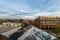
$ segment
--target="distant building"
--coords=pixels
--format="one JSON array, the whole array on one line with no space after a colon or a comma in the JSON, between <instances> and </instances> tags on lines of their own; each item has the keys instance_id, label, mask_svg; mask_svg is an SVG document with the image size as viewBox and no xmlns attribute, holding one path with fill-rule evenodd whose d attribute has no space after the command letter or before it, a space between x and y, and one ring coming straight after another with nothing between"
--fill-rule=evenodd
<instances>
[{"instance_id":1,"label":"distant building","mask_svg":"<svg viewBox=\"0 0 60 40\"><path fill-rule=\"evenodd\" d=\"M0 23L0 33L5 32L11 30L15 28L21 27L22 24L21 23L17 23L8 22L4 23L1 25Z\"/></svg>"},{"instance_id":2,"label":"distant building","mask_svg":"<svg viewBox=\"0 0 60 40\"><path fill-rule=\"evenodd\" d=\"M60 17L55 17L49 16L51 17L47 16L39 16L39 17L35 19L35 26L36 26L42 29L54 29L55 27L59 27L60 25Z\"/></svg>"},{"instance_id":3,"label":"distant building","mask_svg":"<svg viewBox=\"0 0 60 40\"><path fill-rule=\"evenodd\" d=\"M3 24L3 25L8 26L20 27L22 24L20 23L16 23L10 22L6 22L4 23Z\"/></svg>"}]
</instances>

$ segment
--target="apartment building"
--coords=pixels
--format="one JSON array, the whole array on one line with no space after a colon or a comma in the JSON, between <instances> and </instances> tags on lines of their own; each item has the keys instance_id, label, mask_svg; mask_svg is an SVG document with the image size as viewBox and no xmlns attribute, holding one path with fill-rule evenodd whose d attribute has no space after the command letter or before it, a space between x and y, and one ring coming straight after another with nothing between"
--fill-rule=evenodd
<instances>
[{"instance_id":1,"label":"apartment building","mask_svg":"<svg viewBox=\"0 0 60 40\"><path fill-rule=\"evenodd\" d=\"M35 25L42 29L54 29L55 27L59 27L60 25L60 17L47 16L39 16L39 17L35 19Z\"/></svg>"}]
</instances>

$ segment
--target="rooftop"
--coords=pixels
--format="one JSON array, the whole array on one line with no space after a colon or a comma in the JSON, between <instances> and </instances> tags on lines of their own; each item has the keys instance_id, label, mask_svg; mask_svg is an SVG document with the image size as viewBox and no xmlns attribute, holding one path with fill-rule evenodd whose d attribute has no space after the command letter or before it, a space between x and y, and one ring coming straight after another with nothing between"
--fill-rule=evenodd
<instances>
[{"instance_id":1,"label":"rooftop","mask_svg":"<svg viewBox=\"0 0 60 40\"><path fill-rule=\"evenodd\" d=\"M54 40L56 37L53 36L42 30L35 27L31 25L32 26L28 26L22 29L21 28L21 27L16 28L5 32L0 33L2 35L13 40L32 40L30 39L34 40L34 39L38 40L42 40L43 38L43 40L48 39ZM31 28L30 29L30 27L31 27ZM21 30L23 31L20 31ZM24 31L26 32L23 32Z\"/></svg>"}]
</instances>

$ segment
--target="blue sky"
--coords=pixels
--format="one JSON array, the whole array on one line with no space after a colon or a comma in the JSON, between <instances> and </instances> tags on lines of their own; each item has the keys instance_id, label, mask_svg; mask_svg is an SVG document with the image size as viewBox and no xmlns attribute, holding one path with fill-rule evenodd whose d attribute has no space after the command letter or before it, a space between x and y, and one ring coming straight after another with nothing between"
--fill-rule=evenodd
<instances>
[{"instance_id":1,"label":"blue sky","mask_svg":"<svg viewBox=\"0 0 60 40\"><path fill-rule=\"evenodd\" d=\"M37 16L60 16L60 0L0 0L0 18L13 18L11 19L15 18L17 19L20 18L35 18Z\"/></svg>"}]
</instances>

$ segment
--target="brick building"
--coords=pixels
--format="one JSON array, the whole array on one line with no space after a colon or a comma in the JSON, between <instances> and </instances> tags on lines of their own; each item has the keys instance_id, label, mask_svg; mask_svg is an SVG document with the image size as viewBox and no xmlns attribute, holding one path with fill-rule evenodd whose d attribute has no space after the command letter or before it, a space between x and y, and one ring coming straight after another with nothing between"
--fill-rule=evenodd
<instances>
[{"instance_id":1,"label":"brick building","mask_svg":"<svg viewBox=\"0 0 60 40\"><path fill-rule=\"evenodd\" d=\"M55 27L59 27L60 25L60 17L56 17L48 16L39 16L39 17L35 19L35 26L36 26L42 29L54 29Z\"/></svg>"}]
</instances>

